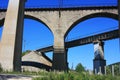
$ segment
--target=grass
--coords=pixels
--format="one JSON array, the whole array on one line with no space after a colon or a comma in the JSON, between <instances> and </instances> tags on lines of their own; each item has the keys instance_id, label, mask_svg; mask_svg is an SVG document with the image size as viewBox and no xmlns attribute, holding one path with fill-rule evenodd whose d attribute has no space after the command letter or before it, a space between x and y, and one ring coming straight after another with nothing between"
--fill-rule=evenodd
<instances>
[{"instance_id":1,"label":"grass","mask_svg":"<svg viewBox=\"0 0 120 80\"><path fill-rule=\"evenodd\" d=\"M91 75L86 72L79 73L74 71L71 71L67 73L61 72L62 73L58 72L51 72L45 73L47 74L43 76L45 77L37 77L32 80L120 80L120 76L114 76L114 77L111 75L105 75L107 76L103 75L95 75L93 74Z\"/></svg>"},{"instance_id":2,"label":"grass","mask_svg":"<svg viewBox=\"0 0 120 80\"><path fill-rule=\"evenodd\" d=\"M120 76L114 76L114 77L111 75L97 75L91 74L91 75L87 72L83 72L79 73L74 71L70 71L66 73L67 72L55 72L57 71L51 72L44 71L38 72L32 72L27 71L23 72L2 72L0 73L7 74L16 74L20 75L18 74L33 76L37 76L32 79L35 80L120 80Z\"/></svg>"}]
</instances>

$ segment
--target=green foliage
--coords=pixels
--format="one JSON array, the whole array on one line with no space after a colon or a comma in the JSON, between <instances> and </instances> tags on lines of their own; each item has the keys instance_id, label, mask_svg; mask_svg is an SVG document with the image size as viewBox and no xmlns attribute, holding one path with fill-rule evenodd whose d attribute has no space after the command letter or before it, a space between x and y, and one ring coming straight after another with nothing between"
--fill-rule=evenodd
<instances>
[{"instance_id":1,"label":"green foliage","mask_svg":"<svg viewBox=\"0 0 120 80\"><path fill-rule=\"evenodd\" d=\"M114 66L114 73L116 76L120 76L119 67L118 63L117 65L116 63ZM112 75L112 64L111 66L107 66L106 69L107 75Z\"/></svg>"},{"instance_id":2,"label":"green foliage","mask_svg":"<svg viewBox=\"0 0 120 80\"><path fill-rule=\"evenodd\" d=\"M22 75L20 74L25 75L32 76L36 76L38 77L34 77L33 80L120 80L120 76L114 76L114 77L111 75L105 75L107 76L103 75L93 75L95 74L91 75L86 72L78 73L80 72L72 71L67 72L69 73L61 72L52 72L42 71L40 72L22 72L20 73L16 72L2 73L5 74L11 74L20 75L18 74Z\"/></svg>"},{"instance_id":3,"label":"green foliage","mask_svg":"<svg viewBox=\"0 0 120 80\"><path fill-rule=\"evenodd\" d=\"M106 74L109 74L110 76L111 72L111 67L107 66L106 69Z\"/></svg>"},{"instance_id":4,"label":"green foliage","mask_svg":"<svg viewBox=\"0 0 120 80\"><path fill-rule=\"evenodd\" d=\"M81 72L85 71L85 69L80 62L76 67L75 71L77 72Z\"/></svg>"},{"instance_id":5,"label":"green foliage","mask_svg":"<svg viewBox=\"0 0 120 80\"><path fill-rule=\"evenodd\" d=\"M119 75L120 77L119 66L120 65L114 65L114 67L115 75Z\"/></svg>"}]
</instances>

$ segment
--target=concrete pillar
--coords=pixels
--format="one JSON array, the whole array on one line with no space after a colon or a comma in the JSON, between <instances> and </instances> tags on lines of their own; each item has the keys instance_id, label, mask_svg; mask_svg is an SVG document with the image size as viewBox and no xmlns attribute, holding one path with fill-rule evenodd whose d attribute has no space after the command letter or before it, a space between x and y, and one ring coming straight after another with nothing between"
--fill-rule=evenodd
<instances>
[{"instance_id":1,"label":"concrete pillar","mask_svg":"<svg viewBox=\"0 0 120 80\"><path fill-rule=\"evenodd\" d=\"M0 53L0 63L3 69L4 70L11 71L15 70L13 71L21 71L21 61L22 45L23 26L24 12L24 4L25 0L9 0L9 3L8 8L6 14L4 26L2 36L1 42Z\"/></svg>"},{"instance_id":2,"label":"concrete pillar","mask_svg":"<svg viewBox=\"0 0 120 80\"><path fill-rule=\"evenodd\" d=\"M53 60L53 70L63 71L67 71L68 67L67 59L67 55L64 49L54 49Z\"/></svg>"},{"instance_id":3,"label":"concrete pillar","mask_svg":"<svg viewBox=\"0 0 120 80\"><path fill-rule=\"evenodd\" d=\"M103 48L104 44L102 41L98 41L94 42L94 53L95 57L94 55L93 66L94 68L93 69L95 74L95 68L97 73L99 72L99 67L101 67L101 73L104 74L105 74L105 71L104 66L106 66L106 60L104 60L104 52Z\"/></svg>"},{"instance_id":4,"label":"concrete pillar","mask_svg":"<svg viewBox=\"0 0 120 80\"><path fill-rule=\"evenodd\" d=\"M54 37L55 39L54 39L53 65L52 65L53 70L58 70L58 71L67 71L68 70L68 63L67 63L67 49L66 50L64 45L64 37L61 37L59 34L62 34L60 33L58 34L58 36L57 35ZM59 36L59 37L58 36Z\"/></svg>"}]
</instances>

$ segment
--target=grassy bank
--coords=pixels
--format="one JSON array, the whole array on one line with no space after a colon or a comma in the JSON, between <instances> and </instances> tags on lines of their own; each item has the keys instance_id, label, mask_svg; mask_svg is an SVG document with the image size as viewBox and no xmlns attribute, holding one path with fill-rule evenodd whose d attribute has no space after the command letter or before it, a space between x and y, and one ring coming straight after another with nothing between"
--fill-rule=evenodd
<instances>
[{"instance_id":1,"label":"grassy bank","mask_svg":"<svg viewBox=\"0 0 120 80\"><path fill-rule=\"evenodd\" d=\"M70 71L66 73L64 72L49 72L45 71L37 72L31 72L27 71L29 72L25 71L27 72L0 72L0 74L16 74L20 75L20 74L24 75L28 75L34 77L34 78L32 79L35 80L120 80L120 76L114 76L114 77L111 75L97 75L91 74L91 75L87 72L82 72ZM37 76L35 77L33 76Z\"/></svg>"},{"instance_id":2,"label":"grassy bank","mask_svg":"<svg viewBox=\"0 0 120 80\"><path fill-rule=\"evenodd\" d=\"M85 72L81 73L70 71L69 73L59 72L50 72L45 74L44 77L37 77L32 80L120 80L120 77L118 76L114 76L114 77L111 75L105 75L107 76L103 75L93 75L95 74L89 75L89 74Z\"/></svg>"}]
</instances>

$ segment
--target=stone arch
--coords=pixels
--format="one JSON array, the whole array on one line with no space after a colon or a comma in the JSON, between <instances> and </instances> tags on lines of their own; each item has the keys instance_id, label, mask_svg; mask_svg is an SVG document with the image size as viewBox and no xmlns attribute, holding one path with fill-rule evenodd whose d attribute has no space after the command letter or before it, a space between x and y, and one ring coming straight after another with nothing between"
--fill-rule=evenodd
<instances>
[{"instance_id":1,"label":"stone arch","mask_svg":"<svg viewBox=\"0 0 120 80\"><path fill-rule=\"evenodd\" d=\"M24 18L26 18L30 19L35 20L43 24L51 31L51 32L53 36L53 32L46 23L41 20L40 19L30 15L25 15Z\"/></svg>"},{"instance_id":2,"label":"stone arch","mask_svg":"<svg viewBox=\"0 0 120 80\"><path fill-rule=\"evenodd\" d=\"M65 34L64 37L65 39L66 37L71 30L78 24L81 22L91 18L100 17L106 17L111 18L117 20L118 20L118 15L116 14L104 12L100 13L95 13L87 15L79 19L74 22L73 23L68 29Z\"/></svg>"},{"instance_id":3,"label":"stone arch","mask_svg":"<svg viewBox=\"0 0 120 80\"><path fill-rule=\"evenodd\" d=\"M24 18L26 18L30 19L35 20L45 25L51 32L53 35L53 32L46 23L45 23L41 20L37 18L30 15L24 15ZM1 19L0 20L0 27L4 25L4 22L5 18Z\"/></svg>"}]
</instances>

